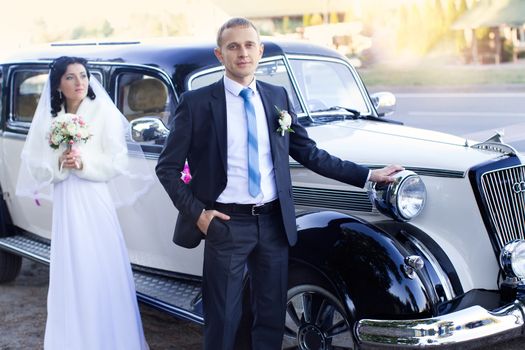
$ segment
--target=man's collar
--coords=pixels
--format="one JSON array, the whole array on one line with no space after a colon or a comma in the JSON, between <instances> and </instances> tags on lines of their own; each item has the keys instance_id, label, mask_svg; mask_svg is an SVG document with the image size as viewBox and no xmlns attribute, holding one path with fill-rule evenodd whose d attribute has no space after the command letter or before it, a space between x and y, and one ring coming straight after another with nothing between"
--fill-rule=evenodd
<instances>
[{"instance_id":1,"label":"man's collar","mask_svg":"<svg viewBox=\"0 0 525 350\"><path fill-rule=\"evenodd\" d=\"M225 89L235 96L239 96L241 90L245 88L246 87L233 80L225 75L224 76L224 83ZM256 85L256 78L254 77L252 81L248 86L254 93L257 91Z\"/></svg>"}]
</instances>

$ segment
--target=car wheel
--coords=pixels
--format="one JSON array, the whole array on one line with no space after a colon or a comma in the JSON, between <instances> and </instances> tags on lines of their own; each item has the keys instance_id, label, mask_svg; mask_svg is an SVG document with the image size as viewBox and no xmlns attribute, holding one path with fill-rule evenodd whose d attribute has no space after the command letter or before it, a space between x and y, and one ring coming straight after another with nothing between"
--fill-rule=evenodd
<instances>
[{"instance_id":1,"label":"car wheel","mask_svg":"<svg viewBox=\"0 0 525 350\"><path fill-rule=\"evenodd\" d=\"M10 282L15 279L18 275L20 271L22 262L22 258L20 256L9 253L4 251L0 251L0 283Z\"/></svg>"},{"instance_id":2,"label":"car wheel","mask_svg":"<svg viewBox=\"0 0 525 350\"><path fill-rule=\"evenodd\" d=\"M285 333L283 340L282 349L311 350L355 349L355 344L352 331L353 327L353 323L347 316L345 311L342 305L336 297L321 284L300 284L292 287L288 290L286 316Z\"/></svg>"}]
</instances>

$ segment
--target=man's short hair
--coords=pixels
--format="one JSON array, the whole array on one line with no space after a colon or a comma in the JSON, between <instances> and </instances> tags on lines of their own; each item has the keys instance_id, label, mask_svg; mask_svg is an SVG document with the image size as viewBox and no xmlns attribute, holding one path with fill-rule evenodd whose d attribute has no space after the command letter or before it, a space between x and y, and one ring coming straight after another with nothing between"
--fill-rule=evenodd
<instances>
[{"instance_id":1,"label":"man's short hair","mask_svg":"<svg viewBox=\"0 0 525 350\"><path fill-rule=\"evenodd\" d=\"M236 17L229 20L222 25L219 29L217 35L217 46L220 47L221 45L222 35L225 30L230 28L239 27L252 27L256 32L259 39L259 33L257 29L253 23L249 20L245 18L240 17Z\"/></svg>"}]
</instances>

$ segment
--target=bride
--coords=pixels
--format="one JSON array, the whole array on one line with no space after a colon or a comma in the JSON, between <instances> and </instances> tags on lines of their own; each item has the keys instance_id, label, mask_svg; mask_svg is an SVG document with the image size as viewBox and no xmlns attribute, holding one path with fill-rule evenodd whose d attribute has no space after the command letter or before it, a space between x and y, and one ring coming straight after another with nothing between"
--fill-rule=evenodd
<instances>
[{"instance_id":1,"label":"bride","mask_svg":"<svg viewBox=\"0 0 525 350\"><path fill-rule=\"evenodd\" d=\"M134 145L126 137L127 126L125 119L113 103L103 88L87 69L87 61L82 58L63 56L52 62L48 80L43 91L22 154L22 160L16 194L34 198L37 206L41 197L53 200L50 276L44 349L49 350L59 349L118 350L148 349L143 332L127 250L116 212L116 206L133 204L146 190L152 177L134 170L131 164L136 163L140 148L135 146L132 163L128 149ZM69 116L81 124L84 130L81 142L51 136L57 131L55 121L63 121ZM119 191L118 186L124 186L125 190Z\"/></svg>"}]
</instances>

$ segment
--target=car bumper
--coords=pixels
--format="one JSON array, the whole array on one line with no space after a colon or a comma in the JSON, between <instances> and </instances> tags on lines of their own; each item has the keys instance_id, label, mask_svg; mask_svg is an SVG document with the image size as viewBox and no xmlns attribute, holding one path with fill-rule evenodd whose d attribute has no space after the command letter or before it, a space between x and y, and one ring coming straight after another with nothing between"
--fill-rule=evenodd
<instances>
[{"instance_id":1,"label":"car bumper","mask_svg":"<svg viewBox=\"0 0 525 350\"><path fill-rule=\"evenodd\" d=\"M382 320L364 319L358 322L356 330L358 340L362 349L383 347L399 349L408 349L422 347L454 348L458 346L462 349L480 346L522 336L524 335L524 320L525 304L521 301L517 300L512 303L493 311L489 311L480 306L474 306L455 312L433 318L410 320Z\"/></svg>"}]
</instances>

